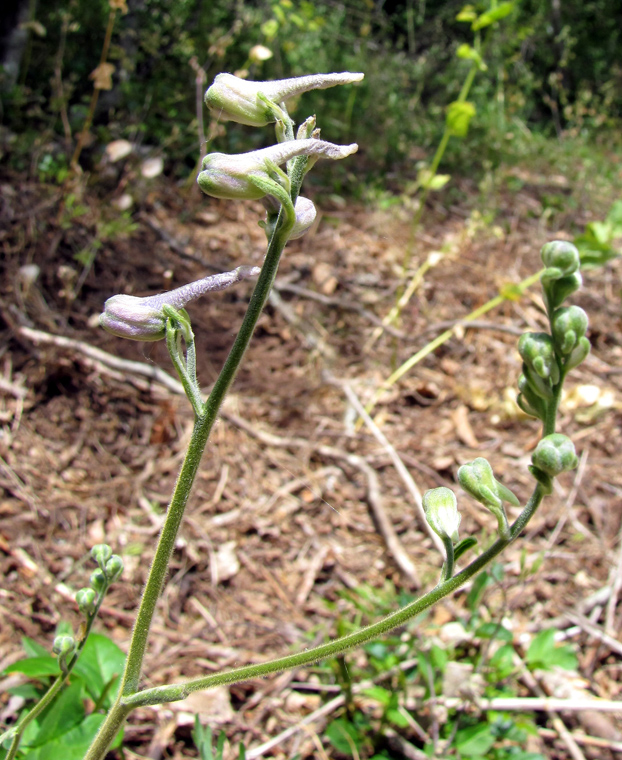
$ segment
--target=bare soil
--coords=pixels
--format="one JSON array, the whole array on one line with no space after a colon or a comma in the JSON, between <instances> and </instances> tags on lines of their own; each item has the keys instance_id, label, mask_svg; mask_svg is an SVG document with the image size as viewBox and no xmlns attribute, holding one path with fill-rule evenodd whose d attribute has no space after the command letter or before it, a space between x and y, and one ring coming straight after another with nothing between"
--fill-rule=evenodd
<instances>
[{"instance_id":1,"label":"bare soil","mask_svg":"<svg viewBox=\"0 0 622 760\"><path fill-rule=\"evenodd\" d=\"M542 215L542 187L528 184L519 193L500 193L495 223L484 223L469 207L432 204L414 240L409 276L438 251L398 324L400 338L386 332L370 346L370 337L395 300L405 250L411 238L409 211L401 204L382 210L317 199L321 215L315 231L288 246L278 280L278 298L268 306L208 448L180 533L145 664L145 683L155 685L296 651L335 633L337 620L355 620L356 611L340 592L362 586L413 593L434 586L441 561L385 449L357 419L336 379L347 382L365 403L396 367L457 321L539 269L539 247L592 219L587 204L569 214ZM63 347L27 336L24 327L94 346L124 359L173 373L163 343L141 344L106 335L93 320L113 293L150 294L241 264L260 264L265 246L260 205L220 203L164 185L144 196L135 232L104 241L76 299L70 293L82 271L73 255L96 237L101 201L91 190L82 197L86 213L65 223L59 190L5 176L2 181L0 385L0 571L0 671L21 656L20 637L26 635L49 647L58 621L68 619L76 628L80 618L69 594L88 582L90 546L105 540L124 556L126 571L109 595L98 626L124 649L157 535L193 424L188 402L160 383L86 355L79 345ZM516 641L550 624L567 631L579 654L580 673L572 676L589 697L622 698L620 653L564 616L597 591L620 583L622 364L619 261L584 273L584 287L572 300L590 313L593 354L569 379L558 428L573 438L582 460L578 471L561 478L525 533L504 555L505 580L484 595L482 616L494 619L502 612L512 623ZM533 487L527 468L540 425L519 412L513 401L521 363L516 350L517 330L545 328L539 290L535 285L521 298L506 300L471 328L462 327L381 396L372 415L420 487L454 486L458 465L479 456L488 457L498 477L524 501ZM126 757L197 757L188 733L192 713L254 748L322 705L323 695L295 685L318 677L311 668L194 697L189 705L137 710L126 729ZM247 282L191 305L202 384L209 390L228 351L253 285ZM378 475L382 508L416 570L416 578L404 576L376 525L364 474L344 457L354 453L365 459ZM599 736L609 748L581 745L586 758L620 757L611 747L622 740L622 714L598 714L591 724L574 713L562 716L569 729ZM321 734L337 710L267 751L271 757L339 757ZM459 592L410 629L424 648L449 622L467 617L466 594ZM461 492L462 535L476 535L484 545L494 536L495 518ZM540 714L541 735L529 747L552 759L572 757L550 719ZM593 625L619 639L622 605L616 599L589 608ZM465 181L458 189L466 200L478 191ZM344 458L326 456L323 445L342 450ZM39 266L39 278L29 281L27 265ZM533 575L520 569L543 559ZM538 696L521 683L519 695ZM7 693L0 704L9 721Z\"/></svg>"}]
</instances>

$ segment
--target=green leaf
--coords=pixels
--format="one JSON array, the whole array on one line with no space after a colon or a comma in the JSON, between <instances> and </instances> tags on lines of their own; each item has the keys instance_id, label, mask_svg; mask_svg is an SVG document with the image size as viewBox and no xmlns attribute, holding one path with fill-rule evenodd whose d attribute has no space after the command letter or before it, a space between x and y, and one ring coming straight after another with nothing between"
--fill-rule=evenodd
<instances>
[{"instance_id":1,"label":"green leaf","mask_svg":"<svg viewBox=\"0 0 622 760\"><path fill-rule=\"evenodd\" d=\"M611 225L612 229L612 237L617 237L622 236L622 200L617 200L612 205L608 213L605 221Z\"/></svg>"},{"instance_id":2,"label":"green leaf","mask_svg":"<svg viewBox=\"0 0 622 760\"><path fill-rule=\"evenodd\" d=\"M458 137L463 137L467 134L471 120L476 113L476 109L473 103L466 101L454 101L448 105L447 112L446 123L451 135Z\"/></svg>"},{"instance_id":3,"label":"green leaf","mask_svg":"<svg viewBox=\"0 0 622 760\"><path fill-rule=\"evenodd\" d=\"M35 739L31 744L36 748L55 740L64 735L83 720L85 711L82 699L82 684L76 681L65 688L45 712Z\"/></svg>"},{"instance_id":4,"label":"green leaf","mask_svg":"<svg viewBox=\"0 0 622 760\"><path fill-rule=\"evenodd\" d=\"M353 750L357 750L361 742L361 737L355 727L349 722L342 717L331 722L326 730L326 736L335 749L339 752L346 755L351 756L355 754Z\"/></svg>"},{"instance_id":5,"label":"green leaf","mask_svg":"<svg viewBox=\"0 0 622 760\"><path fill-rule=\"evenodd\" d=\"M496 678L501 680L509 676L514 670L514 658L515 652L511 644L505 644L497 650L490 660L489 663L491 669L494 673Z\"/></svg>"},{"instance_id":6,"label":"green leaf","mask_svg":"<svg viewBox=\"0 0 622 760\"><path fill-rule=\"evenodd\" d=\"M477 538L470 536L462 539L454 546L454 560L457 561L461 556L472 548L476 546L478 542Z\"/></svg>"},{"instance_id":7,"label":"green leaf","mask_svg":"<svg viewBox=\"0 0 622 760\"><path fill-rule=\"evenodd\" d=\"M97 702L105 687L114 678L116 682L104 701L104 708L109 707L116 694L125 662L125 656L118 646L106 636L99 634L91 634L73 671L83 678L87 689L91 697Z\"/></svg>"},{"instance_id":8,"label":"green leaf","mask_svg":"<svg viewBox=\"0 0 622 760\"><path fill-rule=\"evenodd\" d=\"M493 746L495 739L491 732L489 725L483 723L476 726L474 726L457 731L455 741L455 746L459 753L468 757L480 755L484 755Z\"/></svg>"},{"instance_id":9,"label":"green leaf","mask_svg":"<svg viewBox=\"0 0 622 760\"><path fill-rule=\"evenodd\" d=\"M99 714L92 714L58 738L25 754L22 760L82 760L106 716Z\"/></svg>"},{"instance_id":10,"label":"green leaf","mask_svg":"<svg viewBox=\"0 0 622 760\"><path fill-rule=\"evenodd\" d=\"M376 686L361 690L363 691L361 692L370 698L374 699L385 707L389 705L390 701L391 701L392 693L388 690L378 686Z\"/></svg>"},{"instance_id":11,"label":"green leaf","mask_svg":"<svg viewBox=\"0 0 622 760\"><path fill-rule=\"evenodd\" d=\"M514 2L506 2L499 5L499 6L480 15L472 24L472 29L475 31L489 26L507 16L511 13L514 7Z\"/></svg>"},{"instance_id":12,"label":"green leaf","mask_svg":"<svg viewBox=\"0 0 622 760\"><path fill-rule=\"evenodd\" d=\"M56 658L47 654L44 656L38 656L20 660L8 666L4 671L6 674L13 673L22 673L30 678L39 678L59 675L60 671Z\"/></svg>"},{"instance_id":13,"label":"green leaf","mask_svg":"<svg viewBox=\"0 0 622 760\"><path fill-rule=\"evenodd\" d=\"M477 13L472 5L465 5L461 10L456 16L456 20L460 22L464 22L471 23L477 19Z\"/></svg>"},{"instance_id":14,"label":"green leaf","mask_svg":"<svg viewBox=\"0 0 622 760\"><path fill-rule=\"evenodd\" d=\"M477 638L498 640L508 642L513 642L513 633L503 626L492 622L488 622L481 625L476 631L474 635Z\"/></svg>"},{"instance_id":15,"label":"green leaf","mask_svg":"<svg viewBox=\"0 0 622 760\"><path fill-rule=\"evenodd\" d=\"M572 647L565 645L556 646L554 639L556 633L554 629L547 629L540 632L533 640L530 645L526 655L526 662L532 669L539 668L545 670L549 670L556 666L560 667L564 669L573 670L577 668L578 662Z\"/></svg>"},{"instance_id":16,"label":"green leaf","mask_svg":"<svg viewBox=\"0 0 622 760\"><path fill-rule=\"evenodd\" d=\"M22 646L28 658L49 656L49 650L42 646L32 639L28 637L22 637Z\"/></svg>"},{"instance_id":17,"label":"green leaf","mask_svg":"<svg viewBox=\"0 0 622 760\"><path fill-rule=\"evenodd\" d=\"M406 728L410 726L410 722L403 712L396 708L391 708L386 711L385 717L387 721L396 726L400 728Z\"/></svg>"}]
</instances>

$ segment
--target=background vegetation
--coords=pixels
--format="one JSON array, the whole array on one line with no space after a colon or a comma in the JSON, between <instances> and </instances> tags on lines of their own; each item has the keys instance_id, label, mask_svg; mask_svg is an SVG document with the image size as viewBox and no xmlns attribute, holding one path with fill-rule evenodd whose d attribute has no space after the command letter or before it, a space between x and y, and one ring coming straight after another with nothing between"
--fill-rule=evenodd
<instances>
[{"instance_id":1,"label":"background vegetation","mask_svg":"<svg viewBox=\"0 0 622 760\"><path fill-rule=\"evenodd\" d=\"M457 98L471 61L455 56L459 46L473 42L470 24L459 18L463 0L405 0L401 2L358 1L258 0L254 2L215 0L130 0L119 3L107 59L114 67L109 90L102 91L94 115L95 140L83 160L85 168L96 162L105 144L118 137L158 149L165 159L165 172L178 179L190 175L197 163L198 147L195 84L197 66L205 71L207 83L220 71L243 72L251 79L280 78L315 71L364 70L366 77L362 86L306 96L305 108L322 112L325 132L333 141L356 140L362 147L366 176L407 179L416 175L417 164L439 140L444 126L446 105ZM506 5L511 11L499 25L481 30L484 65L476 77L469 98L477 108L467 146L453 141L446 159L464 173L491 161L492 166L525 152L525 141L534 134L559 138L610 139L622 115L622 25L618 5L604 0L524 1ZM34 155L67 153L69 139L82 128L92 94L91 72L98 66L110 10L108 0L88 2L44 0L31 4L27 41L14 85L6 78L2 100L3 143L16 169L28 167ZM208 133L214 148L240 151L262 138L260 133L213 125ZM262 45L273 55L265 61L256 46ZM488 9L487 2L473 5L477 13ZM21 150L14 150L17 134Z\"/></svg>"}]
</instances>

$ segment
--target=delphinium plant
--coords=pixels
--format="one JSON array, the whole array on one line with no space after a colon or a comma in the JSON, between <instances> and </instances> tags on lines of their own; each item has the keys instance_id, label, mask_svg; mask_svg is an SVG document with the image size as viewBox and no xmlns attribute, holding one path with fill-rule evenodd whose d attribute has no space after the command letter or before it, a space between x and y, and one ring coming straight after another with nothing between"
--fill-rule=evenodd
<instances>
[{"instance_id":1,"label":"delphinium plant","mask_svg":"<svg viewBox=\"0 0 622 760\"><path fill-rule=\"evenodd\" d=\"M299 653L178 683L142 688L142 668L153 616L165 581L173 548L205 446L223 401L235 377L272 286L287 240L302 235L315 220L314 204L299 195L304 176L319 158L342 159L357 151L357 145L340 146L321 140L314 116L307 118L296 130L284 101L307 90L354 83L364 75L340 72L272 82L249 82L229 74L220 74L206 93L206 104L215 117L257 127L275 124L277 143L271 147L240 155L210 154L205 157L197 183L206 194L223 199L261 199L266 209L265 229L268 245L262 267L240 266L230 272L210 276L164 294L142 298L118 294L107 301L100 321L103 327L118 336L141 341L164 340L194 412L194 430L169 505L138 610L122 676L115 699L85 755L85 760L102 760L120 732L128 715L137 707L181 700L196 691L267 675L339 655L399 627L466 583L518 538L559 474L576 466L577 460L572 442L556 431L557 411L565 375L588 355L587 318L582 309L562 304L581 284L578 250L570 243L550 242L541 251L545 268L541 279L550 332L523 334L518 347L523 363L518 402L524 411L542 421L542 437L532 456L533 493L511 524L503 504L521 505L517 497L497 480L488 462L481 457L461 467L457 476L463 488L496 516L499 536L466 566L459 570L456 563L477 545L476 537L459 538L460 517L454 492L446 487L429 490L423 498L427 519L444 544L443 566L437 585L422 596L368 626ZM249 277L257 280L239 331L210 394L205 401L197 379L195 342L186 303L210 291L223 289ZM118 576L121 561L106 546L92 550L100 569L92 576L90 588L78 592L77 602L87 619L78 637L55 642L60 664L60 676L43 699L47 706L69 678L107 588ZM20 739L26 726L42 711L39 704L1 738L9 760L18 756Z\"/></svg>"}]
</instances>

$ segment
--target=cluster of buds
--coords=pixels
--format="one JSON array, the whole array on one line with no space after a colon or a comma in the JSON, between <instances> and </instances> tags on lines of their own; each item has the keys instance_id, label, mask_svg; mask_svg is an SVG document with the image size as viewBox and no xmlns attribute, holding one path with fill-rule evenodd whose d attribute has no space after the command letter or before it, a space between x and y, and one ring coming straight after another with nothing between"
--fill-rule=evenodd
<instances>
[{"instance_id":1,"label":"cluster of buds","mask_svg":"<svg viewBox=\"0 0 622 760\"><path fill-rule=\"evenodd\" d=\"M519 395L517 400L521 410L544 421L550 403L555 403L562 382L567 372L582 362L589 354L590 344L587 338L588 318L584 310L577 306L562 307L562 302L582 285L579 252L573 244L563 241L555 241L545 245L540 254L546 268L541 277L544 301L551 327L551 333L525 333L519 340L518 349L523 361L523 372L519 380Z\"/></svg>"},{"instance_id":2,"label":"cluster of buds","mask_svg":"<svg viewBox=\"0 0 622 760\"><path fill-rule=\"evenodd\" d=\"M101 601L109 586L121 576L124 567L122 558L118 555L113 554L110 546L106 544L98 544L91 549L91 557L97 563L98 567L90 576L90 585L79 590L76 594L76 600L79 610L88 618L95 614Z\"/></svg>"}]
</instances>

